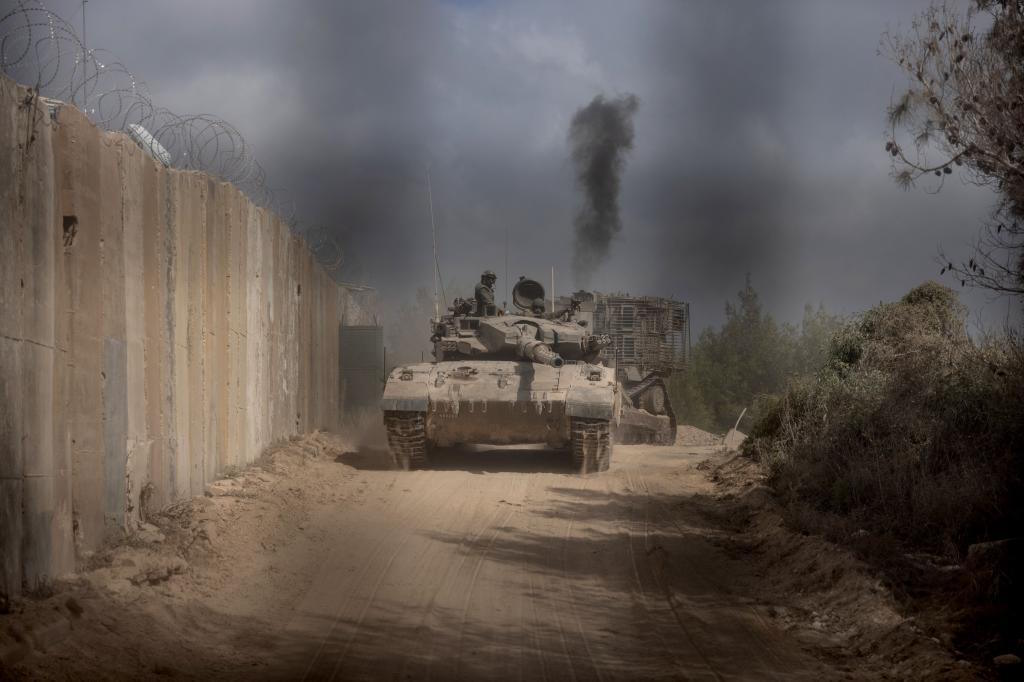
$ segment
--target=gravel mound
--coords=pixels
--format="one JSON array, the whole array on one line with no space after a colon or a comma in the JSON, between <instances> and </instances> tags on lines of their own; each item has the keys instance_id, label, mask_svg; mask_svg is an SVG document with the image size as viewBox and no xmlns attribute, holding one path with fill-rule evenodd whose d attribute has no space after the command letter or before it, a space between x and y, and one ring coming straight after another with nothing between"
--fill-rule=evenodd
<instances>
[{"instance_id":1,"label":"gravel mound","mask_svg":"<svg viewBox=\"0 0 1024 682\"><path fill-rule=\"evenodd\" d=\"M689 425L682 425L677 427L677 436L675 444L685 446L707 446L720 445L722 442L722 437Z\"/></svg>"}]
</instances>

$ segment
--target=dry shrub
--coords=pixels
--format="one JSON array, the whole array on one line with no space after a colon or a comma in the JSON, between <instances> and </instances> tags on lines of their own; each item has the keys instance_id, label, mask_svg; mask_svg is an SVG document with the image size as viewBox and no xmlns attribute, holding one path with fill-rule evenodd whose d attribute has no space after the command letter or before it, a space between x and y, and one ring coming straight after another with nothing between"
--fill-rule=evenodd
<instances>
[{"instance_id":1,"label":"dry shrub","mask_svg":"<svg viewBox=\"0 0 1024 682\"><path fill-rule=\"evenodd\" d=\"M833 336L826 366L815 377L794 381L782 396L762 399L759 419L744 446L744 452L767 466L771 482L791 508L798 506L843 519L845 525L892 539L909 548L943 555L961 562L972 544L1018 536L1024 520L1024 501L1021 470L1024 441L1024 345L1013 335L973 342L966 333L965 312L950 289L928 281L895 303L881 304L846 325Z\"/></svg>"},{"instance_id":2,"label":"dry shrub","mask_svg":"<svg viewBox=\"0 0 1024 682\"><path fill-rule=\"evenodd\" d=\"M1018 614L1024 609L1024 467L1024 339L1013 333L974 342L965 332L965 312L950 289L928 282L914 289L898 302L878 305L841 328L832 338L826 365L813 377L794 380L781 396L761 399L758 419L743 447L745 454L762 462L785 507L786 517L791 526L846 544L880 570L897 593L914 599L919 608L942 615L956 629L955 645L982 660L1017 648L1024 637ZM961 564L966 571L936 570L943 562Z\"/></svg>"}]
</instances>

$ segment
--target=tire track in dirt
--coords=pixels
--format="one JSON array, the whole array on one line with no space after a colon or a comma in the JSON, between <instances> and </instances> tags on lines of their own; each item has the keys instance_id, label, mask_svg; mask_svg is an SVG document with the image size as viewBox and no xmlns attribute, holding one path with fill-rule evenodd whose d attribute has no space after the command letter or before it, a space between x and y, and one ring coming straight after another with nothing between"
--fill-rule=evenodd
<instances>
[{"instance_id":1,"label":"tire track in dirt","mask_svg":"<svg viewBox=\"0 0 1024 682\"><path fill-rule=\"evenodd\" d=\"M526 633L530 633L533 644L533 652L536 656L539 664L541 680L546 682L549 678L543 652L540 630L536 625L541 622L537 606L536 590L533 579L533 572L524 555L518 565L522 581L528 588L526 599L532 616L532 625L527 627L524 607L520 609L520 625L521 629L520 644L520 669L521 677L526 668ZM525 531L526 535L531 535L533 514L527 516Z\"/></svg>"},{"instance_id":2,"label":"tire track in dirt","mask_svg":"<svg viewBox=\"0 0 1024 682\"><path fill-rule=\"evenodd\" d=\"M562 579L568 587L569 601L572 612L591 667L599 682L603 679L600 669L594 656L581 618L574 586L575 578L570 575L568 568L568 554L571 543L572 532L577 512L574 510L569 516L563 540L562 563ZM581 492L586 491L591 481L591 477L585 476L579 490Z\"/></svg>"},{"instance_id":3,"label":"tire track in dirt","mask_svg":"<svg viewBox=\"0 0 1024 682\"><path fill-rule=\"evenodd\" d=\"M778 632L745 600L735 597L729 599L728 611L739 612L729 618L730 629L742 631L742 639L747 646L752 646L755 660L760 659L764 676L778 679L779 675L773 672L784 670L797 663L791 658L785 660L777 652L782 639L777 634L772 642L766 640L766 634ZM663 569L665 575L685 576L697 584L701 591L725 596L730 594L730 590L719 581L709 575L706 569L688 551L671 554L681 559L687 566L687 571L671 571ZM653 494L642 471L629 478L645 495L649 508L653 508L662 524L669 526L680 538L693 534L680 525L670 509ZM664 581L666 599L676 613L681 606L670 582ZM746 615L759 626L753 627L747 618L742 618L741 613ZM663 559L667 566L669 558L667 552ZM705 538L700 538L700 542L706 542Z\"/></svg>"},{"instance_id":4,"label":"tire track in dirt","mask_svg":"<svg viewBox=\"0 0 1024 682\"><path fill-rule=\"evenodd\" d=\"M667 659L671 661L674 669L679 674L683 674L685 668L674 647L670 646L660 622L656 622L656 617L641 576L635 545L638 533L642 540L646 545L647 529L647 517L641 522L635 505L630 502L621 526L622 531L625 535L633 580L636 590L634 594L634 599L639 602L649 624L658 639L663 653ZM606 483L606 490L613 495L612 478L607 478ZM646 562L646 549L643 557ZM635 595L639 595L638 601Z\"/></svg>"},{"instance_id":5,"label":"tire track in dirt","mask_svg":"<svg viewBox=\"0 0 1024 682\"><path fill-rule=\"evenodd\" d=\"M557 538L562 550L553 556L559 556L560 560L552 558L552 570L557 564L558 578L552 578L533 569L528 574L533 612L537 619L538 605L550 607L549 623L556 630L561 652L562 664L569 679L602 679L597 660L593 653L587 633L579 614L579 606L576 600L574 584L579 576L571 575L568 569L568 553L571 548L572 531L582 503L578 503L566 516L551 515L552 522L544 525L554 526L555 533L545 534L552 539ZM587 477L565 477L560 483L569 482L568 489L574 492L582 492L589 486L591 478ZM566 603L568 614L556 605L560 599ZM542 653L549 651L549 647L542 647ZM566 618L571 618L572 624L566 624Z\"/></svg>"},{"instance_id":6,"label":"tire track in dirt","mask_svg":"<svg viewBox=\"0 0 1024 682\"><path fill-rule=\"evenodd\" d=\"M363 607L354 625L353 631L344 648L338 655L330 679L335 680L353 644L361 633L360 629L365 619L366 615L376 603L380 588L387 578L398 557L406 548L409 539L421 530L418 526L409 529L403 536L403 540L395 549L378 575L370 594L366 597ZM464 497L459 512L469 505L469 499ZM422 566L422 561L415 561L416 565Z\"/></svg>"},{"instance_id":7,"label":"tire track in dirt","mask_svg":"<svg viewBox=\"0 0 1024 682\"><path fill-rule=\"evenodd\" d=\"M428 600L422 608L422 614L415 628L415 639L403 657L398 676L404 679L409 677L408 670L410 663L419 658L429 661L433 654L433 630L426 625L433 615L438 598L445 590L450 590L452 586L452 575L457 577L470 554L468 550L490 527L494 521L503 511L499 506L491 514L482 526L465 530L455 550L459 555L459 560L452 570L450 558L444 557L447 568L444 575L431 592ZM448 532L457 525L463 516L464 504L457 513L452 514L444 532ZM421 654L420 650L423 646L425 637L429 641L425 654ZM429 676L429 662L426 676ZM474 501L479 505L480 499Z\"/></svg>"},{"instance_id":8,"label":"tire track in dirt","mask_svg":"<svg viewBox=\"0 0 1024 682\"><path fill-rule=\"evenodd\" d=\"M691 572L700 578L705 584L721 594L729 594L729 589L716 579L708 574L706 570L688 554L683 553L681 558L688 566ZM646 480L642 473L637 473L641 484L649 500L659 510L661 518L667 521L681 535L685 536L686 532L663 502L654 497ZM784 661L777 655L775 647L763 640L762 632L757 629L749 627L746 623L740 622L750 637L759 644L763 652L778 665L785 665ZM764 631L769 631L770 627L757 610L748 604L741 601L737 605L753 618Z\"/></svg>"},{"instance_id":9,"label":"tire track in dirt","mask_svg":"<svg viewBox=\"0 0 1024 682\"><path fill-rule=\"evenodd\" d=\"M380 537L363 563L362 569L353 584L358 585L366 578L384 548L399 539L397 552L411 532L407 522L414 518L414 513L400 515L401 523L391 525L392 531ZM303 675L302 680L309 679L330 642L335 630L349 605L357 596L355 590L346 591L344 598L338 606L330 627L321 640L316 652L310 660ZM452 483L442 477L438 477L436 486L429 488L420 488L420 494L412 500L406 499L396 508L396 512L406 511L413 512L419 503L437 497L439 491Z\"/></svg>"},{"instance_id":10,"label":"tire track in dirt","mask_svg":"<svg viewBox=\"0 0 1024 682\"><path fill-rule=\"evenodd\" d=\"M358 631L371 607L375 604L380 588L390 573L397 557L406 549L407 544L403 542L395 551L380 574L371 594L367 600L356 624L356 630L351 636L344 650L340 653L332 673L331 680L337 676L353 644L361 633ZM486 501L487 496L478 490L476 495L471 497L464 495L458 497L459 503L456 509L445 506L448 522L442 532L446 532L458 523L465 515L466 509L475 507ZM424 557L437 551L433 542L424 543L424 549L409 562L419 568L424 575L430 572L423 569L427 563ZM402 652L401 660L403 669L413 657L414 653L411 648ZM424 529L415 523L406 537L422 533ZM430 607L433 601L433 596L424 611L421 624L429 617ZM421 521L434 518L433 514L427 512L417 519ZM440 591L440 585L434 592L434 598ZM500 513L500 508L494 514ZM407 605L414 608L414 604ZM471 530L466 534L472 534Z\"/></svg>"},{"instance_id":11,"label":"tire track in dirt","mask_svg":"<svg viewBox=\"0 0 1024 682\"><path fill-rule=\"evenodd\" d=\"M653 563L650 567L652 576L658 588L662 593L680 632L685 638L693 652L696 653L707 672L717 680L723 679L720 673L711 661L702 646L698 644L694 635L679 612L677 606L673 603L671 591L660 572ZM645 556L650 557L659 545L651 543L650 522L650 505L651 499L649 490L646 490L644 513L644 530L643 537ZM634 492L637 487L634 477L629 471L624 470L628 489Z\"/></svg>"},{"instance_id":12,"label":"tire track in dirt","mask_svg":"<svg viewBox=\"0 0 1024 682\"><path fill-rule=\"evenodd\" d=\"M514 506L505 513L500 524L495 527L482 552L478 553L473 569L462 610L459 629L458 646L456 661L456 679L460 679L461 665L465 651L465 634L469 610L477 583L480 571L492 547L497 536L508 523L521 509L522 500L525 496L525 490L513 505L519 504L518 508ZM477 540L488 528L488 526L476 536ZM493 525L493 517L488 525ZM430 671L428 667L428 680Z\"/></svg>"}]
</instances>

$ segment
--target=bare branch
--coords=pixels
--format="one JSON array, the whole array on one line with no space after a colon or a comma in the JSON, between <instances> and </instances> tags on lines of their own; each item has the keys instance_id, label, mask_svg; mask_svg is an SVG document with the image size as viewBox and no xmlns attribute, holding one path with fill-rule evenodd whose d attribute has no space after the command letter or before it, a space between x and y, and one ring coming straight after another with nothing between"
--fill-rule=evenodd
<instances>
[{"instance_id":1,"label":"bare branch","mask_svg":"<svg viewBox=\"0 0 1024 682\"><path fill-rule=\"evenodd\" d=\"M891 159L891 175L900 188L909 189L923 179L925 192L940 192L946 179L956 168L963 182L992 187L1003 197L987 224L982 224L973 257L957 266L943 256L942 274L953 275L962 283L1012 295L1024 295L1024 230L1020 229L1024 211L1024 59L1024 0L975 0L965 13L944 4L932 5L912 22L910 30L902 34L883 33L879 51L907 73L908 83L904 91L891 99L887 112L890 129L885 148ZM981 31L974 25L979 13L985 13L987 30Z\"/></svg>"}]
</instances>

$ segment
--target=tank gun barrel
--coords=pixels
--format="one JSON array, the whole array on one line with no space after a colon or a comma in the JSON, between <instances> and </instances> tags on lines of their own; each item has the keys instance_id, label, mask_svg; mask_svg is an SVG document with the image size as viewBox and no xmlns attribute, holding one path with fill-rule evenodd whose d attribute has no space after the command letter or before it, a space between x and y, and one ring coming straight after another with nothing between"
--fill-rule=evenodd
<instances>
[{"instance_id":1,"label":"tank gun barrel","mask_svg":"<svg viewBox=\"0 0 1024 682\"><path fill-rule=\"evenodd\" d=\"M557 368L563 366L564 360L548 346L544 343L535 339L520 339L517 348L519 355L525 359L541 364L549 365Z\"/></svg>"}]
</instances>

